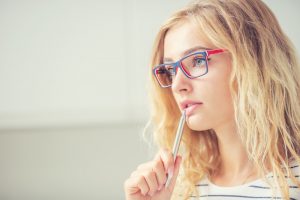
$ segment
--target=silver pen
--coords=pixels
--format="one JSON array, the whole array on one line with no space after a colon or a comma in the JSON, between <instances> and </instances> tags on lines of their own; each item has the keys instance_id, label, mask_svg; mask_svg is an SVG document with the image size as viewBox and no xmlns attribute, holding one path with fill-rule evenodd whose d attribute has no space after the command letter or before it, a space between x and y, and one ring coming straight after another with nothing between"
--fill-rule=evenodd
<instances>
[{"instance_id":1,"label":"silver pen","mask_svg":"<svg viewBox=\"0 0 300 200\"><path fill-rule=\"evenodd\" d=\"M185 115L185 109L182 113L182 115L179 121L179 122L176 134L175 140L173 146L172 152L174 161L175 162L178 151L180 144L181 139L182 137L183 129L185 121L186 116ZM166 187L168 187L172 178L172 177L168 175L167 180L165 186Z\"/></svg>"}]
</instances>

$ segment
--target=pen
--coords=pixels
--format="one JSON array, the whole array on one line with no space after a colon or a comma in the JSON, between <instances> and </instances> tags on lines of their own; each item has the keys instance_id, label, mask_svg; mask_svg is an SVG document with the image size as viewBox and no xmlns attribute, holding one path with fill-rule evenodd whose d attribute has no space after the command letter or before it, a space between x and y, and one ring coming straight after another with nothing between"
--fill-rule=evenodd
<instances>
[{"instance_id":1,"label":"pen","mask_svg":"<svg viewBox=\"0 0 300 200\"><path fill-rule=\"evenodd\" d=\"M178 127L177 130L175 140L173 146L172 152L174 161L175 162L178 151L180 144L181 139L186 116L185 115L185 109L182 113L182 115L179 121ZM172 177L168 175L167 180L165 186L166 187L168 187L170 183Z\"/></svg>"}]
</instances>

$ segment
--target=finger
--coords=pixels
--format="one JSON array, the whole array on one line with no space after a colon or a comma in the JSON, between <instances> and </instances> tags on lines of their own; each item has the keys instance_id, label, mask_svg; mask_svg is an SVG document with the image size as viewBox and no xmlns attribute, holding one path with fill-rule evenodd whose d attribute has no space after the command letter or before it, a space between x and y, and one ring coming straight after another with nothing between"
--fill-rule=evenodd
<instances>
[{"instance_id":1,"label":"finger","mask_svg":"<svg viewBox=\"0 0 300 200\"><path fill-rule=\"evenodd\" d=\"M130 176L132 179L132 177L136 177L145 174L143 173L152 169L153 164L145 163L144 164L140 164L135 171L132 172Z\"/></svg>"},{"instance_id":2,"label":"finger","mask_svg":"<svg viewBox=\"0 0 300 200\"><path fill-rule=\"evenodd\" d=\"M144 176L141 176L137 178L137 186L140 190L141 194L146 195L149 191L149 187L146 180L145 180Z\"/></svg>"},{"instance_id":3,"label":"finger","mask_svg":"<svg viewBox=\"0 0 300 200\"><path fill-rule=\"evenodd\" d=\"M156 161L152 161L150 162L144 163L139 165L135 171L131 173L130 177L133 177L138 175L142 175L147 171L153 170L154 171L153 169L155 168L154 166L156 165Z\"/></svg>"},{"instance_id":4,"label":"finger","mask_svg":"<svg viewBox=\"0 0 300 200\"><path fill-rule=\"evenodd\" d=\"M160 158L163 163L165 170L165 172L169 175L167 176L172 176L174 171L174 161L172 153L168 150L167 149L163 149L160 154Z\"/></svg>"},{"instance_id":5,"label":"finger","mask_svg":"<svg viewBox=\"0 0 300 200\"><path fill-rule=\"evenodd\" d=\"M143 195L145 196L148 193L149 189L148 185L144 177L145 176L141 176L137 177L131 178L126 181L124 185L124 188L126 195L130 195L137 194L139 192Z\"/></svg>"},{"instance_id":6,"label":"finger","mask_svg":"<svg viewBox=\"0 0 300 200\"><path fill-rule=\"evenodd\" d=\"M153 171L152 168L153 167L145 169L140 169L135 171L131 173L130 177L132 178L146 175L149 171Z\"/></svg>"},{"instance_id":7,"label":"finger","mask_svg":"<svg viewBox=\"0 0 300 200\"><path fill-rule=\"evenodd\" d=\"M170 191L173 191L175 186L176 182L179 172L180 166L182 161L182 157L178 155L176 158L175 163L174 169L174 173L169 186Z\"/></svg>"},{"instance_id":8,"label":"finger","mask_svg":"<svg viewBox=\"0 0 300 200\"><path fill-rule=\"evenodd\" d=\"M155 172L156 177L158 185L158 189L160 190L162 188L166 181L167 177L164 167L164 165L160 157L157 157L154 161L144 164L139 165L138 169L131 174L130 177L134 177L145 174L146 173L151 170Z\"/></svg>"},{"instance_id":9,"label":"finger","mask_svg":"<svg viewBox=\"0 0 300 200\"><path fill-rule=\"evenodd\" d=\"M137 170L141 170L150 169L152 168L153 162L151 161L146 163L140 164L137 168Z\"/></svg>"},{"instance_id":10,"label":"finger","mask_svg":"<svg viewBox=\"0 0 300 200\"><path fill-rule=\"evenodd\" d=\"M156 173L155 172L151 170L152 171L147 171L144 175L144 177L148 185L149 190L147 194L150 194L148 195L152 196L157 192L158 188L158 184L156 176Z\"/></svg>"},{"instance_id":11,"label":"finger","mask_svg":"<svg viewBox=\"0 0 300 200\"><path fill-rule=\"evenodd\" d=\"M162 188L166 181L167 177L165 170L164 165L160 158L156 159L158 160L155 160L153 167L153 171L155 172L157 181L159 186L158 185L158 190L160 190Z\"/></svg>"}]
</instances>

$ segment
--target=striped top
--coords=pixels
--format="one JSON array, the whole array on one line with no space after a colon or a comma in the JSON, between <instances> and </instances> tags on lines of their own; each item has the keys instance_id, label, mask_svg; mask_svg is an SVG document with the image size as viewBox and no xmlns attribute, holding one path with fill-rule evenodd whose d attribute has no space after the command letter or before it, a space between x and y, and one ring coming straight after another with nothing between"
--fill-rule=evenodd
<instances>
[{"instance_id":1,"label":"striped top","mask_svg":"<svg viewBox=\"0 0 300 200\"><path fill-rule=\"evenodd\" d=\"M200 196L190 196L192 200L249 200L253 199L266 200L272 200L272 189L263 179L259 179L239 186L229 187L224 187L218 186L212 183L206 178L200 182L197 186L199 188ZM289 185L290 190L290 200L300 200L300 189L292 182L290 178L286 177ZM300 168L299 164L291 163L290 167L292 171L294 176L300 181ZM275 191L277 192L273 195L273 199L283 199L281 195L280 191ZM267 179L273 179L273 175L271 173L266 176Z\"/></svg>"}]
</instances>

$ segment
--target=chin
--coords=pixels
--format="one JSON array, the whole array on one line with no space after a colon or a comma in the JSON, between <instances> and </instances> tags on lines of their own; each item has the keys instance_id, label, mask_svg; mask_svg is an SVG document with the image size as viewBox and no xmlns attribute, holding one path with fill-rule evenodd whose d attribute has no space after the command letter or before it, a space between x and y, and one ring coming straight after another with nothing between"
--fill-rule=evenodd
<instances>
[{"instance_id":1,"label":"chin","mask_svg":"<svg viewBox=\"0 0 300 200\"><path fill-rule=\"evenodd\" d=\"M191 115L193 116L188 117L186 121L187 125L191 130L198 131L204 131L210 129L212 128L210 127L209 127L207 122L206 120L206 124L204 120L197 116Z\"/></svg>"}]
</instances>

